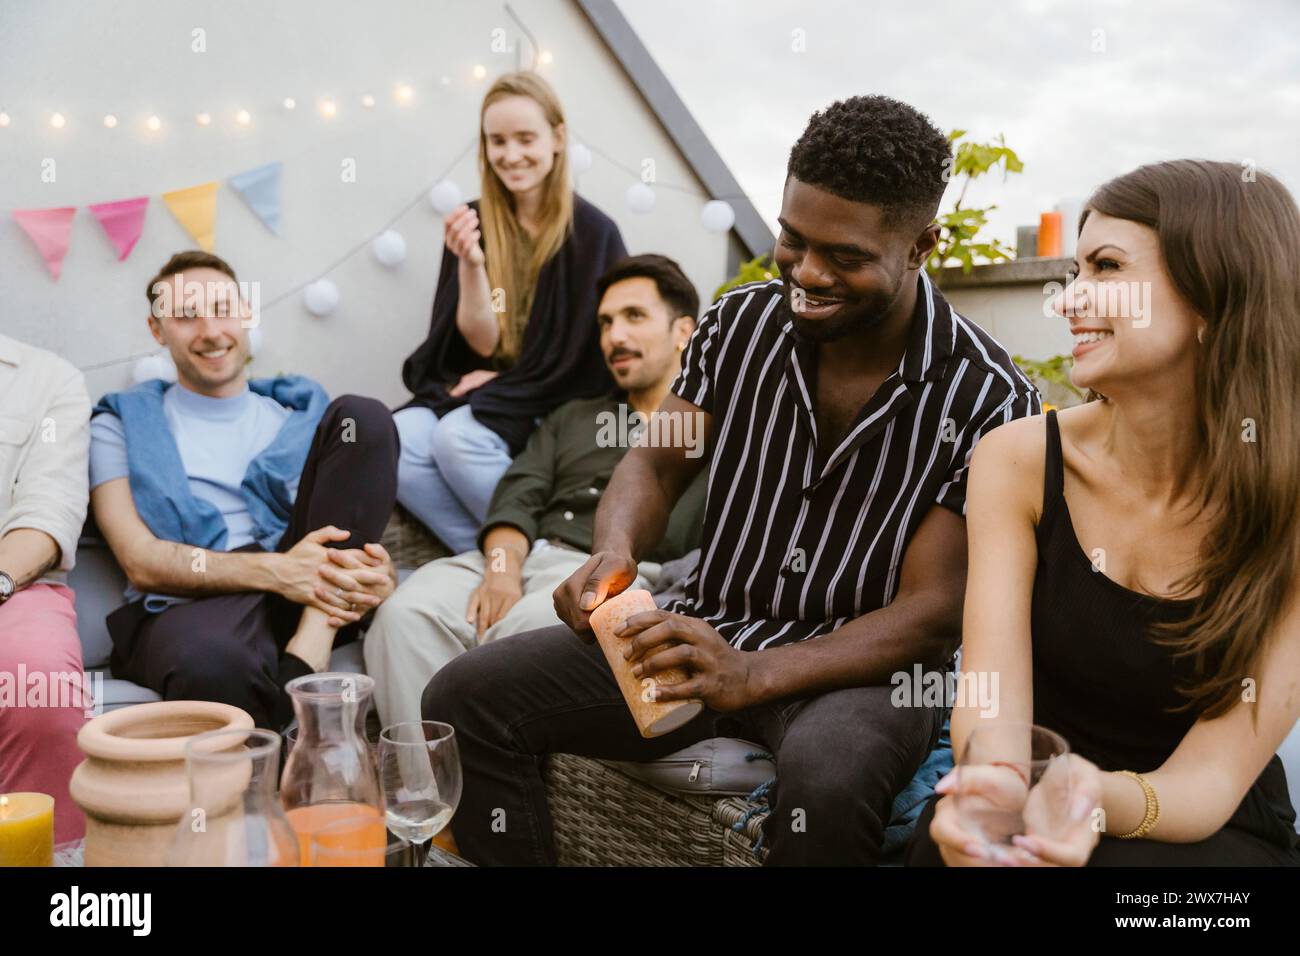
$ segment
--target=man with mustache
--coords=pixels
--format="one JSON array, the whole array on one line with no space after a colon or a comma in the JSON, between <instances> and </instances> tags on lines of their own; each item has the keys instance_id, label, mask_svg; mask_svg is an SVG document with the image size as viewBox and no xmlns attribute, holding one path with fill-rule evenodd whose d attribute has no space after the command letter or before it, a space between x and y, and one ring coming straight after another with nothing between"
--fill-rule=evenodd
<instances>
[{"instance_id":1,"label":"man with mustache","mask_svg":"<svg viewBox=\"0 0 1300 956\"><path fill-rule=\"evenodd\" d=\"M155 690L165 699L215 700L248 710L259 727L279 729L293 716L282 686L296 676L327 668L333 644L355 639L358 621L391 594L396 584L392 561L378 542L395 503L398 442L391 414L376 400L347 395L331 402L318 384L299 375L248 381L250 311L228 263L198 251L175 254L148 285L150 332L169 352L178 372L174 385L155 379L101 399L91 423L91 501L95 519L129 581L125 605L107 617L113 642L112 673Z\"/></svg>"},{"instance_id":2,"label":"man with mustache","mask_svg":"<svg viewBox=\"0 0 1300 956\"><path fill-rule=\"evenodd\" d=\"M937 741L947 708L892 704L891 676L915 665L943 673L959 644L966 557L964 513L967 464L978 437L1006 421L1038 412L1038 394L996 341L952 310L923 270L940 232L934 221L952 158L946 137L914 108L882 96L857 96L815 113L789 157L775 258L781 278L736 288L715 301L698 326L662 411L707 415L707 458L689 457L681 447L636 447L622 461L597 512L592 558L555 591L556 610L566 624L481 647L439 670L423 696L423 715L455 725L465 774L462 800L452 826L461 853L475 863L552 863L556 860L539 758L555 751L618 760L650 761L712 736L742 737L764 743L777 758L777 782L763 830L769 865L879 863L891 805ZM688 681L658 690L658 700L700 698L706 706L691 722L661 737L642 740L599 649L574 637L587 634L591 610L635 581L636 559L660 533L672 504L708 460L709 483L701 562L682 602L631 617L622 633L636 677L646 678L675 665L693 672Z\"/></svg>"},{"instance_id":3,"label":"man with mustache","mask_svg":"<svg viewBox=\"0 0 1300 956\"><path fill-rule=\"evenodd\" d=\"M375 701L383 724L420 720L420 693L437 670L470 648L510 635L559 623L552 598L553 590L591 557L592 523L601 494L629 444L654 431L644 420L656 411L681 367L681 356L694 328L699 308L697 292L676 263L665 256L649 254L622 258L597 280L599 343L618 390L603 398L568 401L545 419L499 482L478 537L479 549L429 563L415 572L379 610L363 644L368 673L376 679ZM635 578L643 588L653 585L661 562L676 558L698 545L705 490L702 474L676 504L665 530L641 560Z\"/></svg>"}]
</instances>

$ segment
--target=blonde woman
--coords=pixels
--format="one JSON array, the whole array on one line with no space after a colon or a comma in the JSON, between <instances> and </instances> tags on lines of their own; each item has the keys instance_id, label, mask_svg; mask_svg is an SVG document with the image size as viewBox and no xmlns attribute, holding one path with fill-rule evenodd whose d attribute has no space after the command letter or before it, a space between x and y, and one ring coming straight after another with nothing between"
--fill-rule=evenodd
<instances>
[{"instance_id":1,"label":"blonde woman","mask_svg":"<svg viewBox=\"0 0 1300 956\"><path fill-rule=\"evenodd\" d=\"M984 799L1024 808L1028 830L1007 853L989 851L969 828L954 795L959 771L940 782L938 802L921 819L909 862L951 865L1300 865L1295 819L1277 750L1300 716L1300 343L1300 212L1286 188L1264 172L1247 180L1238 164L1179 160L1143 167L1103 185L1089 201L1079 235L1077 277L1053 303L1074 334L1072 380L1094 399L1077 407L1009 423L986 436L974 451L968 500L969 570L965 604L963 670L1000 674L999 720L1038 723L1060 733L1071 745L1069 823L1046 830L1033 823L1045 818L1015 764L992 764L971 776ZM957 706L951 723L955 753L986 719L973 707Z\"/></svg>"},{"instance_id":2,"label":"blonde woman","mask_svg":"<svg viewBox=\"0 0 1300 956\"><path fill-rule=\"evenodd\" d=\"M507 73L493 83L482 104L479 155L481 198L455 210L445 220L445 244L428 339L404 362L403 379L415 398L395 415L401 439L398 500L456 553L472 550L495 485L540 419L566 400L601 395L613 387L599 348L596 279L626 252L619 230L608 216L573 192L567 158L567 135L562 110L553 89L535 73Z\"/></svg>"}]
</instances>

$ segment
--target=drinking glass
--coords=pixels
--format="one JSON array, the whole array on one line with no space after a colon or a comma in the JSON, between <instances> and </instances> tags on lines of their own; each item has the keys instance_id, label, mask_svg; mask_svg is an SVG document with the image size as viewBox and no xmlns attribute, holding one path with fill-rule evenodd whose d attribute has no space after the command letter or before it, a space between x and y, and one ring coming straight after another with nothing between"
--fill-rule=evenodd
<instances>
[{"instance_id":1,"label":"drinking glass","mask_svg":"<svg viewBox=\"0 0 1300 956\"><path fill-rule=\"evenodd\" d=\"M461 768L454 730L449 724L432 721L414 721L395 724L382 730L379 747L380 779L383 792L388 827L393 834L416 845L416 866L424 867L427 856L427 844L451 819L459 802L462 786Z\"/></svg>"},{"instance_id":2,"label":"drinking glass","mask_svg":"<svg viewBox=\"0 0 1300 956\"><path fill-rule=\"evenodd\" d=\"M299 866L299 844L275 792L280 750L280 736L267 730L227 729L195 735L185 746L190 808L180 821L167 860L169 866Z\"/></svg>"},{"instance_id":3,"label":"drinking glass","mask_svg":"<svg viewBox=\"0 0 1300 956\"><path fill-rule=\"evenodd\" d=\"M978 725L969 736L959 762L955 793L958 815L964 829L983 843L994 861L1009 860L1013 836L1026 834L1028 828L1045 835L1059 832L1067 824L1070 807L1069 745L1059 734L1040 726L1025 723L998 721Z\"/></svg>"}]
</instances>

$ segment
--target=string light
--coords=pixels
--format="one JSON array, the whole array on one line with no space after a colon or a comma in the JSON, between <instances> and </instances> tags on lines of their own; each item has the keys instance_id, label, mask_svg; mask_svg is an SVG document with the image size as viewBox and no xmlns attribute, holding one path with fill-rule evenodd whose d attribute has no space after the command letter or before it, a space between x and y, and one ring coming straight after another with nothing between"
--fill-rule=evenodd
<instances>
[{"instance_id":1,"label":"string light","mask_svg":"<svg viewBox=\"0 0 1300 956\"><path fill-rule=\"evenodd\" d=\"M243 126L248 126L251 122L251 114L246 109L241 109L236 114L235 119L237 124Z\"/></svg>"},{"instance_id":2,"label":"string light","mask_svg":"<svg viewBox=\"0 0 1300 956\"><path fill-rule=\"evenodd\" d=\"M160 130L162 125L161 120L157 115L151 115L148 119L146 123L147 128L152 132L156 132Z\"/></svg>"},{"instance_id":3,"label":"string light","mask_svg":"<svg viewBox=\"0 0 1300 956\"><path fill-rule=\"evenodd\" d=\"M111 129L116 127L118 122L116 117L112 114L106 114L103 119L103 125L107 128Z\"/></svg>"},{"instance_id":4,"label":"string light","mask_svg":"<svg viewBox=\"0 0 1300 956\"><path fill-rule=\"evenodd\" d=\"M550 50L544 50L540 52L538 59L539 63L543 65L550 65L553 61L553 56Z\"/></svg>"},{"instance_id":5,"label":"string light","mask_svg":"<svg viewBox=\"0 0 1300 956\"><path fill-rule=\"evenodd\" d=\"M0 112L0 128L7 127L10 125L11 120L9 115L5 112Z\"/></svg>"},{"instance_id":6,"label":"string light","mask_svg":"<svg viewBox=\"0 0 1300 956\"><path fill-rule=\"evenodd\" d=\"M65 117L60 113L56 112L51 115L50 123L53 128L60 129L64 128L66 122Z\"/></svg>"},{"instance_id":7,"label":"string light","mask_svg":"<svg viewBox=\"0 0 1300 956\"><path fill-rule=\"evenodd\" d=\"M290 97L286 97L283 101L283 108L288 111L296 110L296 102L294 98Z\"/></svg>"},{"instance_id":8,"label":"string light","mask_svg":"<svg viewBox=\"0 0 1300 956\"><path fill-rule=\"evenodd\" d=\"M333 100L327 98L320 100L319 108L321 115L329 120L337 114L337 107Z\"/></svg>"},{"instance_id":9,"label":"string light","mask_svg":"<svg viewBox=\"0 0 1300 956\"><path fill-rule=\"evenodd\" d=\"M402 103L406 103L410 101L415 93L413 89L410 85L402 84L395 88L395 95L398 101Z\"/></svg>"},{"instance_id":10,"label":"string light","mask_svg":"<svg viewBox=\"0 0 1300 956\"><path fill-rule=\"evenodd\" d=\"M361 97L361 105L365 108L369 109L374 107L376 102L375 97L369 94L366 94Z\"/></svg>"},{"instance_id":11,"label":"string light","mask_svg":"<svg viewBox=\"0 0 1300 956\"><path fill-rule=\"evenodd\" d=\"M211 125L211 117L209 113L205 112L201 112L196 115L195 119L197 124L204 127Z\"/></svg>"},{"instance_id":12,"label":"string light","mask_svg":"<svg viewBox=\"0 0 1300 956\"><path fill-rule=\"evenodd\" d=\"M473 74L476 79L481 79L485 78L487 72L485 67L481 64L476 64L473 69Z\"/></svg>"}]
</instances>

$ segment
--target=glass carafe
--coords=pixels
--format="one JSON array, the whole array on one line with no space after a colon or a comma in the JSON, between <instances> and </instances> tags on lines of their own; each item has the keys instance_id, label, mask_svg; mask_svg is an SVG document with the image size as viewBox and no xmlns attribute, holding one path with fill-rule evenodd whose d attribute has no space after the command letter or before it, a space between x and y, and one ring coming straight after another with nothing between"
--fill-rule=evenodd
<instances>
[{"instance_id":1,"label":"glass carafe","mask_svg":"<svg viewBox=\"0 0 1300 956\"><path fill-rule=\"evenodd\" d=\"M364 843L382 847L386 841L383 797L373 756L365 736L365 722L374 688L374 679L362 674L327 672L298 677L287 684L298 724L296 741L288 756L280 781L280 800L300 845L302 865L311 865L311 841L313 832L337 820L373 815L375 826L366 830Z\"/></svg>"},{"instance_id":2,"label":"glass carafe","mask_svg":"<svg viewBox=\"0 0 1300 956\"><path fill-rule=\"evenodd\" d=\"M280 751L280 736L265 730L229 729L199 734L186 744L186 762L191 805L180 821L166 862L171 866L299 866L301 855L297 839L275 792Z\"/></svg>"}]
</instances>

